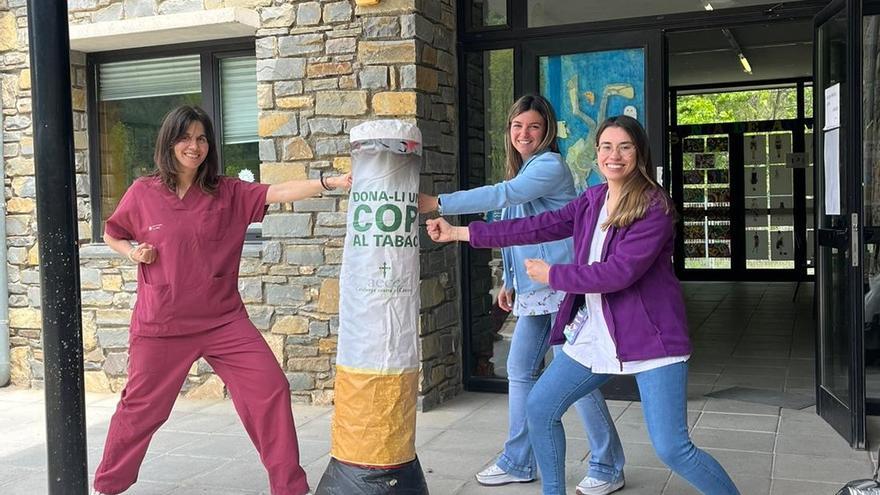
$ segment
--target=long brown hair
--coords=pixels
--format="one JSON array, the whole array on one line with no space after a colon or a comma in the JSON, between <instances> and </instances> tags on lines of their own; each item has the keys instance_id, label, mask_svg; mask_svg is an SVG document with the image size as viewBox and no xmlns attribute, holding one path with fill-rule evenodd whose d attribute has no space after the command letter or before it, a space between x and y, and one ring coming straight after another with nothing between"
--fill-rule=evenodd
<instances>
[{"instance_id":1,"label":"long brown hair","mask_svg":"<svg viewBox=\"0 0 880 495\"><path fill-rule=\"evenodd\" d=\"M154 160L156 168L151 175L159 178L171 190L177 192L178 186L178 167L173 148L178 141L185 137L190 125L195 122L199 122L203 125L208 143L208 151L205 159L199 167L193 182L198 185L202 191L211 194L215 192L219 181L219 164L214 135L214 129L210 118L201 107L184 105L176 108L166 115L158 133L154 155Z\"/></svg>"},{"instance_id":2,"label":"long brown hair","mask_svg":"<svg viewBox=\"0 0 880 495\"><path fill-rule=\"evenodd\" d=\"M510 138L510 129L513 119L522 113L533 110L540 114L545 122L545 134L535 151L535 155L548 149L554 152L559 152L557 141L557 123L555 113L550 102L541 95L529 94L521 97L512 105L508 113L505 137L506 165L506 178L510 180L516 176L523 164L523 160L518 151L514 148Z\"/></svg>"},{"instance_id":3,"label":"long brown hair","mask_svg":"<svg viewBox=\"0 0 880 495\"><path fill-rule=\"evenodd\" d=\"M610 127L620 128L628 134L635 147L636 153L636 170L630 174L622 186L615 210L602 225L603 229L613 226L619 228L625 227L644 217L651 205L656 202L662 202L667 215L674 212L674 205L665 190L657 183L655 175L655 168L652 162L647 135L641 124L635 119L628 116L621 115L611 117L605 120L599 127L596 134L596 143L597 149L603 132Z\"/></svg>"}]
</instances>

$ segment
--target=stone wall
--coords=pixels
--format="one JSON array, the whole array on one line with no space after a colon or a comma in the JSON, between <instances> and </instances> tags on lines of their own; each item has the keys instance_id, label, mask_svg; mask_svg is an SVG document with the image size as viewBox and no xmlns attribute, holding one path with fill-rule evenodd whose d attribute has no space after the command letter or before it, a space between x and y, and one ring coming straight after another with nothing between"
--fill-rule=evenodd
<instances>
[{"instance_id":1,"label":"stone wall","mask_svg":"<svg viewBox=\"0 0 880 495\"><path fill-rule=\"evenodd\" d=\"M258 11L262 24L255 37L257 63L261 181L271 183L351 170L347 131L362 121L377 118L401 118L417 124L423 132L425 153L422 190L435 192L453 189L457 183L456 60L454 51L455 7L453 0L382 0L378 6L357 7L353 1L241 0L70 0L69 8L71 23L89 23L235 6ZM239 287L253 321L265 336L289 378L295 401L324 404L332 402L338 319L338 284L347 202L344 194L330 194L272 208L263 223L264 242L246 245ZM4 127L3 149L7 174L8 230L13 378L14 385L41 386L42 370L31 123L25 1L0 0L0 47ZM78 204L80 223L84 347L87 390L119 391L124 384L127 364L128 324L135 298L136 268L101 244L88 241L91 229L88 169L85 56L73 53L71 58L76 154ZM422 236L422 311L419 330L423 338L422 407L431 407L461 390L460 314L457 247L435 246ZM225 388L205 362L195 363L181 393L197 397L222 397Z\"/></svg>"}]
</instances>

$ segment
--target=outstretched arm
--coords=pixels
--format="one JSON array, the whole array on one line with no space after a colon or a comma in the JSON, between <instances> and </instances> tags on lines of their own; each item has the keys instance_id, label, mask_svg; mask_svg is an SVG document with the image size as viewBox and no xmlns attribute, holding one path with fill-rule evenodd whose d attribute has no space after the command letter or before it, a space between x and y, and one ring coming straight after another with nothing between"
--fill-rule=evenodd
<instances>
[{"instance_id":1,"label":"outstretched arm","mask_svg":"<svg viewBox=\"0 0 880 495\"><path fill-rule=\"evenodd\" d=\"M342 188L349 189L351 186L352 180L350 172L340 176L331 176L320 179L296 180L292 180L277 184L274 184L269 187L266 195L266 203L282 203L295 201L315 196L327 190Z\"/></svg>"},{"instance_id":2,"label":"outstretched arm","mask_svg":"<svg viewBox=\"0 0 880 495\"><path fill-rule=\"evenodd\" d=\"M444 218L426 219L427 232L433 241L439 243L443 243L457 241L470 242L468 227L451 226Z\"/></svg>"},{"instance_id":3,"label":"outstretched arm","mask_svg":"<svg viewBox=\"0 0 880 495\"><path fill-rule=\"evenodd\" d=\"M427 195L419 196L419 210L421 214L437 210L438 202L442 202L442 215L480 213L526 203L544 197L560 193L569 189L573 192L571 171L557 153L543 153L534 157L530 163L514 178L492 185L483 186L472 189L443 194L438 197Z\"/></svg>"}]
</instances>

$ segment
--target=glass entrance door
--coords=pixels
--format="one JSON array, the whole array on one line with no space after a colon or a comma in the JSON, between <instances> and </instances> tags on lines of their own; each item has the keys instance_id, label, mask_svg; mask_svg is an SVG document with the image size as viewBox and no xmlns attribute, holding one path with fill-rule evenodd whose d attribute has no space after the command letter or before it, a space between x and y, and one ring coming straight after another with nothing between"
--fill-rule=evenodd
<instances>
[{"instance_id":1,"label":"glass entrance door","mask_svg":"<svg viewBox=\"0 0 880 495\"><path fill-rule=\"evenodd\" d=\"M815 24L815 134L817 237L817 284L819 328L817 372L817 412L856 448L865 448L865 411L863 306L861 234L861 123L860 78L856 77L859 65L857 55L860 51L861 17L859 0L842 0L834 2L817 16Z\"/></svg>"}]
</instances>

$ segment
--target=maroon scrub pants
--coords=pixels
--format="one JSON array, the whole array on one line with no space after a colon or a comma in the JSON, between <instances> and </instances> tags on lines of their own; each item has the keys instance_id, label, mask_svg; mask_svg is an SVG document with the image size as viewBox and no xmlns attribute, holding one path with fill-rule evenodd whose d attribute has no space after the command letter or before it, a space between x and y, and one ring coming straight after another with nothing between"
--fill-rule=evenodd
<instances>
[{"instance_id":1,"label":"maroon scrub pants","mask_svg":"<svg viewBox=\"0 0 880 495\"><path fill-rule=\"evenodd\" d=\"M235 408L268 473L272 495L302 495L309 491L305 472L299 464L299 451L292 414L288 383L272 352L256 328L245 318L208 331L190 335L170 337L130 337L128 381L110 424L102 460L95 475L94 488L102 493L120 494L134 484L152 436L167 419L192 364L200 357L204 357L228 388Z\"/></svg>"}]
</instances>

